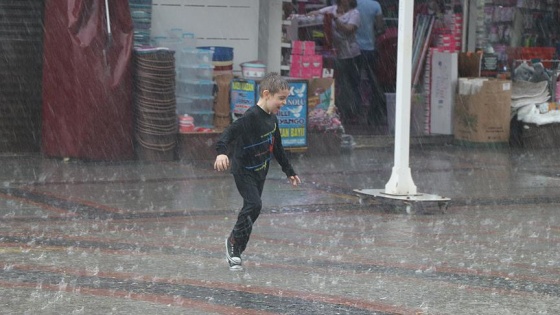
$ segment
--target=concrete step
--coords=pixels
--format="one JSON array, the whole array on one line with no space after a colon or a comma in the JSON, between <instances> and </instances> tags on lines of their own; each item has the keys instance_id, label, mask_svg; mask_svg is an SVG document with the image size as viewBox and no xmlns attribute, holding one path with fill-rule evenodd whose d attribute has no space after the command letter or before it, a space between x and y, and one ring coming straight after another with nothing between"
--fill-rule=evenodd
<instances>
[{"instance_id":1,"label":"concrete step","mask_svg":"<svg viewBox=\"0 0 560 315\"><path fill-rule=\"evenodd\" d=\"M388 147L394 147L395 140L394 135L352 135L356 144L354 148L357 149L379 148ZM449 145L453 143L453 135L424 135L422 136L412 136L410 139L410 146L412 147L416 146L437 145Z\"/></svg>"}]
</instances>

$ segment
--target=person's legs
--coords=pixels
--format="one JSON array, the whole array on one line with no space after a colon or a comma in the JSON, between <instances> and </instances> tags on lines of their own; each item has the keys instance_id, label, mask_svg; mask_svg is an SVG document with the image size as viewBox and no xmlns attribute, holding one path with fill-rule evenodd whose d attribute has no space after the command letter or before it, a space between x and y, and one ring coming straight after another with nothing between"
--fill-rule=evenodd
<instances>
[{"instance_id":1,"label":"person's legs","mask_svg":"<svg viewBox=\"0 0 560 315\"><path fill-rule=\"evenodd\" d=\"M372 102L372 89L373 67L373 51L367 50L361 50L359 67L364 71L366 75L368 92L366 96L367 100L367 104L371 106Z\"/></svg>"},{"instance_id":2,"label":"person's legs","mask_svg":"<svg viewBox=\"0 0 560 315\"><path fill-rule=\"evenodd\" d=\"M387 114L385 96L380 87L377 76L375 75L374 66L377 60L377 51L368 51L362 50L361 53L360 64L360 68L366 71L370 95L368 102L370 107L368 113L368 121L373 124L378 125L386 125L386 116Z\"/></svg>"},{"instance_id":3,"label":"person's legs","mask_svg":"<svg viewBox=\"0 0 560 315\"><path fill-rule=\"evenodd\" d=\"M344 73L344 67L342 59L335 59L334 64L335 89L335 104L338 110L341 119L344 123L348 118L349 112L347 104L345 99L345 95L343 92L346 86L345 82Z\"/></svg>"},{"instance_id":4,"label":"person's legs","mask_svg":"<svg viewBox=\"0 0 560 315\"><path fill-rule=\"evenodd\" d=\"M348 81L350 89L349 90L349 97L351 101L352 107L352 114L356 117L361 116L362 112L362 101L361 94L359 89L361 77L361 73L359 65L359 60L360 56L348 59Z\"/></svg>"},{"instance_id":5,"label":"person's legs","mask_svg":"<svg viewBox=\"0 0 560 315\"><path fill-rule=\"evenodd\" d=\"M237 221L230 235L230 240L239 250L239 255L245 250L251 234L253 225L260 214L262 207L261 197L265 180L257 179L249 175L241 175L235 174L234 177L237 188L243 199L243 205L238 215Z\"/></svg>"},{"instance_id":6,"label":"person's legs","mask_svg":"<svg viewBox=\"0 0 560 315\"><path fill-rule=\"evenodd\" d=\"M336 90L338 91L335 96L335 103L340 112L341 118L343 122L347 122L358 117L361 111L361 99L359 91L360 75L358 64L359 57L343 59L337 59L335 62L335 72Z\"/></svg>"}]
</instances>

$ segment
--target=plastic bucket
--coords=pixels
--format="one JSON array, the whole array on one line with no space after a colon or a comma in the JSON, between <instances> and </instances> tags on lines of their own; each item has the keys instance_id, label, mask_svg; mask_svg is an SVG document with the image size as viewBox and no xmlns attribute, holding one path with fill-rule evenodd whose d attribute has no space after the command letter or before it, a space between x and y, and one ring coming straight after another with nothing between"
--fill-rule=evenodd
<instances>
[{"instance_id":1,"label":"plastic bucket","mask_svg":"<svg viewBox=\"0 0 560 315\"><path fill-rule=\"evenodd\" d=\"M261 63L255 62L247 62L241 64L242 73L244 78L249 79L258 79L263 78L266 72L266 65Z\"/></svg>"}]
</instances>

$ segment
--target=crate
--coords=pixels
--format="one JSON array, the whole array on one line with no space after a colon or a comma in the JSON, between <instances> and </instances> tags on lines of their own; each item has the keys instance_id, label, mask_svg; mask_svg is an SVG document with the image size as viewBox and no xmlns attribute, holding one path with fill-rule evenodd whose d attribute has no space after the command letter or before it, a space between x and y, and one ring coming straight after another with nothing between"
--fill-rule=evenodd
<instances>
[{"instance_id":1,"label":"crate","mask_svg":"<svg viewBox=\"0 0 560 315\"><path fill-rule=\"evenodd\" d=\"M213 125L214 111L204 110L200 110L202 111L192 111L188 114L194 118L194 121L195 127L213 128Z\"/></svg>"},{"instance_id":2,"label":"crate","mask_svg":"<svg viewBox=\"0 0 560 315\"><path fill-rule=\"evenodd\" d=\"M177 110L178 114L187 114L191 112L204 111L212 111L214 104L214 96L190 96L188 97L177 97L176 103L177 105Z\"/></svg>"},{"instance_id":3,"label":"crate","mask_svg":"<svg viewBox=\"0 0 560 315\"><path fill-rule=\"evenodd\" d=\"M212 80L177 80L177 89L176 94L179 96L184 97L205 96L209 96L213 95L214 83Z\"/></svg>"},{"instance_id":4,"label":"crate","mask_svg":"<svg viewBox=\"0 0 560 315\"><path fill-rule=\"evenodd\" d=\"M212 65L213 54L214 52L210 50L199 49L185 48L180 51L180 55L181 65Z\"/></svg>"},{"instance_id":5,"label":"crate","mask_svg":"<svg viewBox=\"0 0 560 315\"><path fill-rule=\"evenodd\" d=\"M179 65L179 80L186 80L184 81L193 80L212 80L213 76L213 65L195 64L193 65Z\"/></svg>"}]
</instances>

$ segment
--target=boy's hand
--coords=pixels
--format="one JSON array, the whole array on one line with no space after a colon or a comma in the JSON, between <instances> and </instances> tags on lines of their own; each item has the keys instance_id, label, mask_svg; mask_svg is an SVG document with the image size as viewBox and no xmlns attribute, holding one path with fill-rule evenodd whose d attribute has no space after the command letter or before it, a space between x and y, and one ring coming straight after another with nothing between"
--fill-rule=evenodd
<instances>
[{"instance_id":1,"label":"boy's hand","mask_svg":"<svg viewBox=\"0 0 560 315\"><path fill-rule=\"evenodd\" d=\"M302 183L301 182L300 178L296 175L294 176L290 176L289 178L291 185L295 187L296 186L297 186Z\"/></svg>"},{"instance_id":2,"label":"boy's hand","mask_svg":"<svg viewBox=\"0 0 560 315\"><path fill-rule=\"evenodd\" d=\"M216 157L216 160L214 164L214 169L218 171L224 171L228 169L229 167L229 160L228 156L224 154L221 154Z\"/></svg>"}]
</instances>

